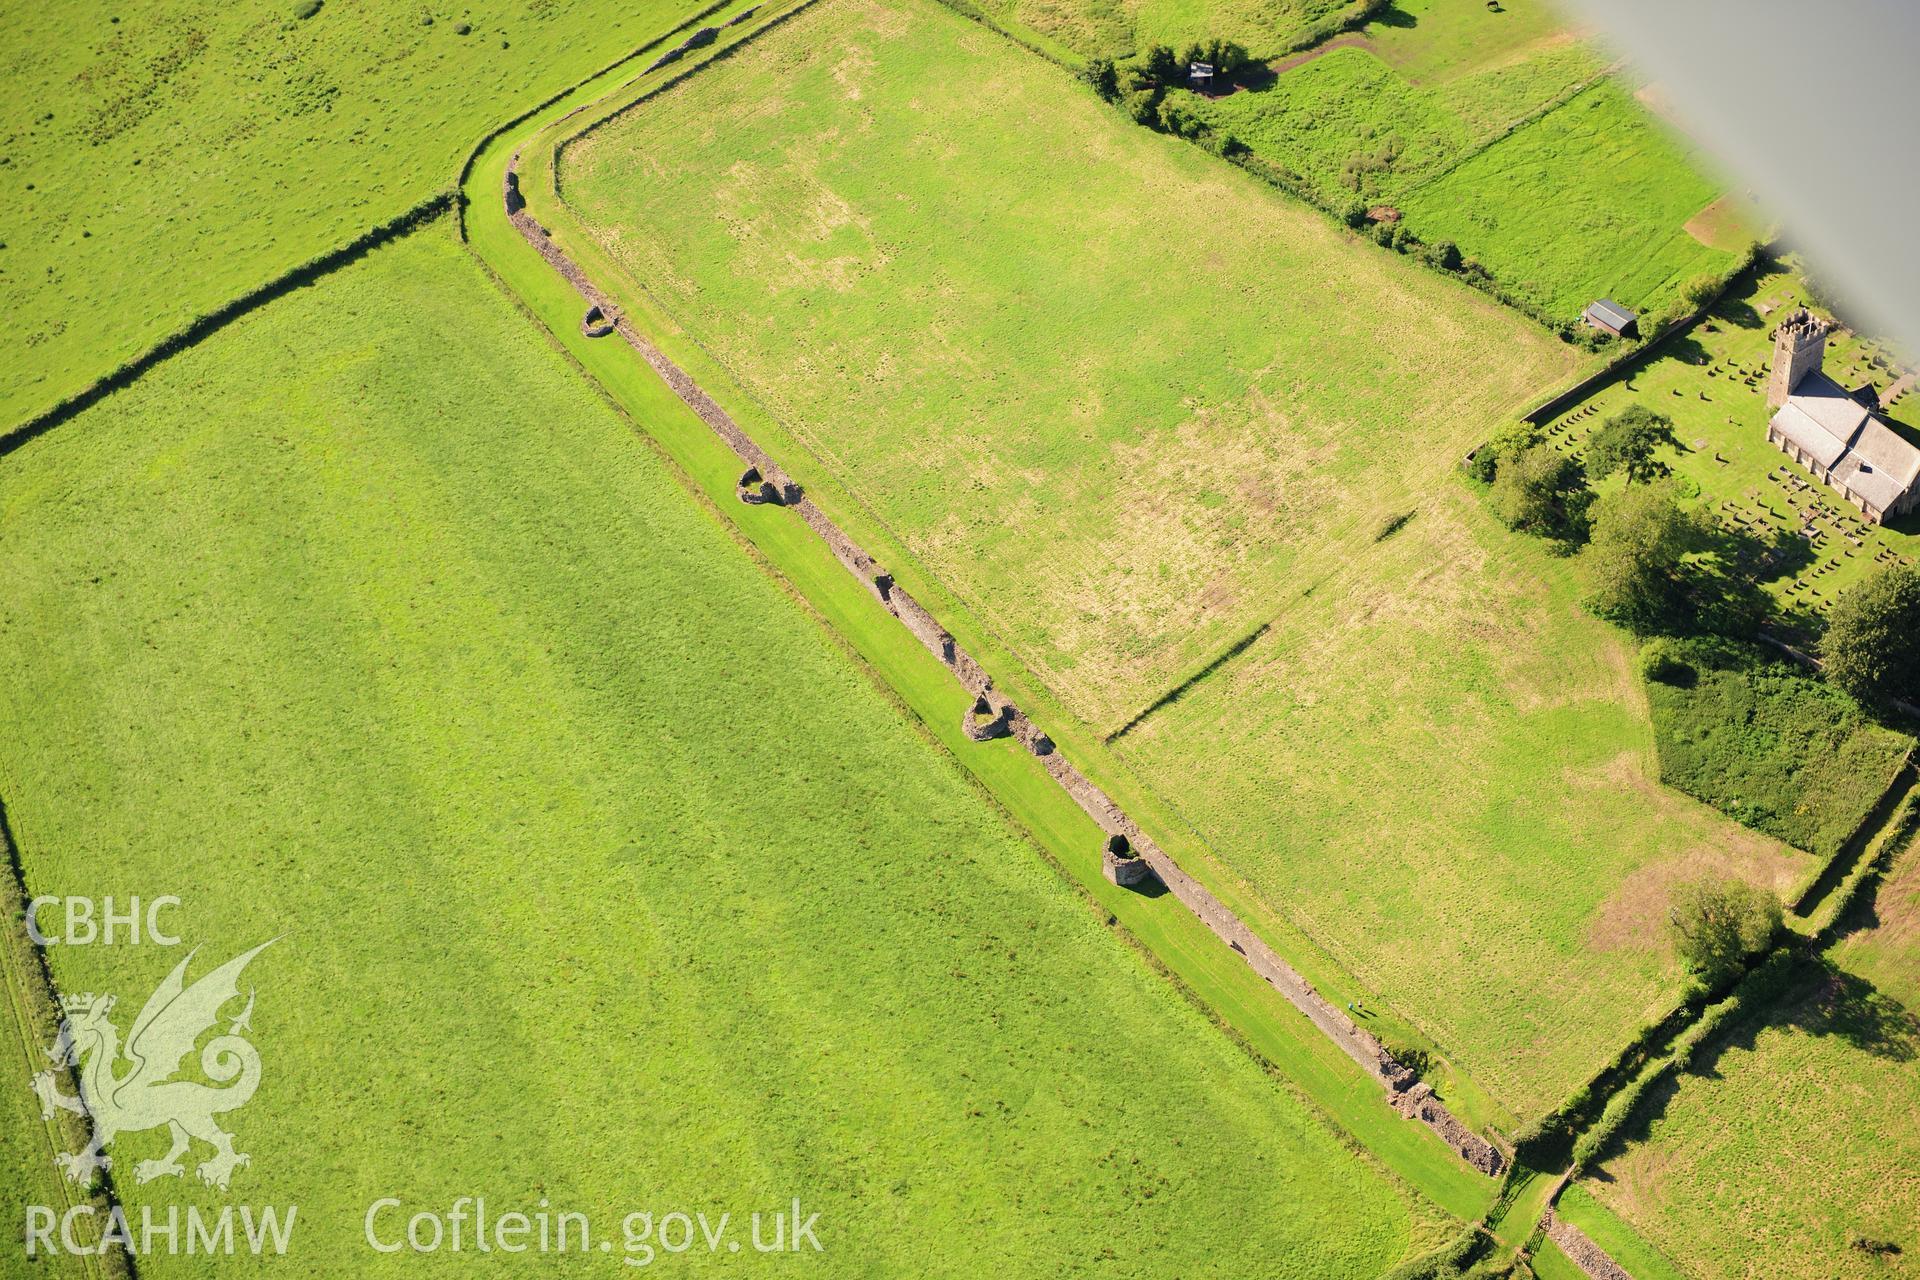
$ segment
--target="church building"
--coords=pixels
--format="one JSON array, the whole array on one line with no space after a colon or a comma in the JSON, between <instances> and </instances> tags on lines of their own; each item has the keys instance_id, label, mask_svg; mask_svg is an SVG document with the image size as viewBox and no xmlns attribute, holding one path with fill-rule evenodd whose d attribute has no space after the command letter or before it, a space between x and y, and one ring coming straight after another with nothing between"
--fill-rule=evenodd
<instances>
[{"instance_id":1,"label":"church building","mask_svg":"<svg viewBox=\"0 0 1920 1280\"><path fill-rule=\"evenodd\" d=\"M1831 323L1800 307L1786 317L1776 332L1767 403L1776 410L1768 426L1767 439L1852 503L1873 523L1882 523L1911 509L1920 498L1920 451L1898 434L1878 414L1878 399L1871 385L1850 394L1823 372L1822 361Z\"/></svg>"}]
</instances>

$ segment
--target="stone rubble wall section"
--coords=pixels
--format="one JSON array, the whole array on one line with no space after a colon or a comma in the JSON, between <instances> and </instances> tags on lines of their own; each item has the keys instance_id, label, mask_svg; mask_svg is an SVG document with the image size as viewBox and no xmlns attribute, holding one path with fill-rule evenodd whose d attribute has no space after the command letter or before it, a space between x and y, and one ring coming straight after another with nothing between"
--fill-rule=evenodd
<instances>
[{"instance_id":1,"label":"stone rubble wall section","mask_svg":"<svg viewBox=\"0 0 1920 1280\"><path fill-rule=\"evenodd\" d=\"M713 42L721 32L719 27L708 26L699 28L678 46L665 52L648 65L645 71L652 72L677 61L688 53ZM732 26L751 14L754 10L750 10L726 25Z\"/></svg>"},{"instance_id":2,"label":"stone rubble wall section","mask_svg":"<svg viewBox=\"0 0 1920 1280\"><path fill-rule=\"evenodd\" d=\"M1407 1088L1393 1091L1390 1095L1391 1104L1403 1115L1423 1121L1450 1144L1463 1160L1480 1172L1491 1177L1498 1177L1504 1166L1504 1160L1498 1150L1467 1128L1445 1108L1426 1082L1418 1082Z\"/></svg>"},{"instance_id":3,"label":"stone rubble wall section","mask_svg":"<svg viewBox=\"0 0 1920 1280\"><path fill-rule=\"evenodd\" d=\"M510 220L538 253L590 303L615 320L615 331L737 456L782 492L798 496L787 504L822 538L836 557L948 669L969 695L984 697L1010 728L1010 736L1041 760L1048 773L1107 834L1123 834L1171 894L1386 1089L1396 1110L1428 1125L1478 1171L1497 1177L1506 1165L1501 1152L1454 1117L1429 1090L1413 1104L1401 1104L1414 1085L1414 1074L1396 1061L1377 1038L1329 1002L1221 902L1163 852L1113 801L1055 749L1054 741L994 690L992 679L937 620L843 532L688 374L644 337L526 211L517 186L518 152L509 161L506 208Z\"/></svg>"},{"instance_id":4,"label":"stone rubble wall section","mask_svg":"<svg viewBox=\"0 0 1920 1280\"><path fill-rule=\"evenodd\" d=\"M1550 1205L1543 1216L1547 1236L1592 1280L1634 1280L1631 1275L1575 1225L1558 1217Z\"/></svg>"}]
</instances>

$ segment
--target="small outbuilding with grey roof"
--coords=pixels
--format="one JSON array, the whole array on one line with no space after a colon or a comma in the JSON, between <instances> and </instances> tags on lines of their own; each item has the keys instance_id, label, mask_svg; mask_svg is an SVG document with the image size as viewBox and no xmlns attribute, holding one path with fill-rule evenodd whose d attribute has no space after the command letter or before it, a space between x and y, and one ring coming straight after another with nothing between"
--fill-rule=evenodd
<instances>
[{"instance_id":1,"label":"small outbuilding with grey roof","mask_svg":"<svg viewBox=\"0 0 1920 1280\"><path fill-rule=\"evenodd\" d=\"M1581 317L1589 326L1600 329L1617 337L1638 336L1638 318L1636 313L1609 299L1600 299L1590 304Z\"/></svg>"}]
</instances>

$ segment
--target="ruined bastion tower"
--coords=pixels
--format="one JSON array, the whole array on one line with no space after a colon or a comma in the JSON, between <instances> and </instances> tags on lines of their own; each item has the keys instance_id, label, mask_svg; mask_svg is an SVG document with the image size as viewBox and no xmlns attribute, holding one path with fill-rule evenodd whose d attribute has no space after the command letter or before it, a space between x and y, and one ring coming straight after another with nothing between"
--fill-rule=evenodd
<instances>
[{"instance_id":1,"label":"ruined bastion tower","mask_svg":"<svg viewBox=\"0 0 1920 1280\"><path fill-rule=\"evenodd\" d=\"M1808 374L1821 369L1825 343L1832 325L1802 308L1797 308L1782 321L1775 334L1775 347L1768 390L1768 406L1775 409L1783 405L1799 382Z\"/></svg>"}]
</instances>

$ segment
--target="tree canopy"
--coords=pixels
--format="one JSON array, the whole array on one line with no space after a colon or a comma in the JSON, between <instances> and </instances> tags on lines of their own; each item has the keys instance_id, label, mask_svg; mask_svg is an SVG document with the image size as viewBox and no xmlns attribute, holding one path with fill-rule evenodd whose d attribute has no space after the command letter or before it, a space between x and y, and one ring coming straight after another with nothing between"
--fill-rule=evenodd
<instances>
[{"instance_id":1,"label":"tree canopy","mask_svg":"<svg viewBox=\"0 0 1920 1280\"><path fill-rule=\"evenodd\" d=\"M1586 556L1592 579L1590 606L1595 613L1642 633L1653 631L1672 619L1680 603L1684 584L1681 573L1686 556L1700 544L1703 532L1701 519L1681 506L1669 481L1627 487L1602 497L1595 506L1591 540Z\"/></svg>"},{"instance_id":2,"label":"tree canopy","mask_svg":"<svg viewBox=\"0 0 1920 1280\"><path fill-rule=\"evenodd\" d=\"M1575 539L1584 531L1586 512L1592 496L1579 465L1546 443L1525 444L1498 461L1490 497L1496 512L1509 527L1561 538Z\"/></svg>"},{"instance_id":3,"label":"tree canopy","mask_svg":"<svg viewBox=\"0 0 1920 1280\"><path fill-rule=\"evenodd\" d=\"M1836 603L1820 648L1829 678L1860 700L1897 699L1920 702L1920 570L1897 564L1843 593Z\"/></svg>"},{"instance_id":4,"label":"tree canopy","mask_svg":"<svg viewBox=\"0 0 1920 1280\"><path fill-rule=\"evenodd\" d=\"M1784 912L1775 894L1743 881L1733 880L1722 883L1695 882L1678 886L1670 906L1670 923L1679 957L1706 987L1714 988L1735 976L1743 959L1764 949L1780 927Z\"/></svg>"},{"instance_id":5,"label":"tree canopy","mask_svg":"<svg viewBox=\"0 0 1920 1280\"><path fill-rule=\"evenodd\" d=\"M1700 307L1711 301L1720 292L1722 281L1710 272L1693 276L1680 287L1680 295L1691 307Z\"/></svg>"},{"instance_id":6,"label":"tree canopy","mask_svg":"<svg viewBox=\"0 0 1920 1280\"><path fill-rule=\"evenodd\" d=\"M1587 447L1588 469L1595 478L1602 478L1624 470L1628 484L1645 484L1671 473L1668 465L1654 456L1660 448L1678 446L1671 419L1640 404L1634 404L1607 419L1593 435Z\"/></svg>"}]
</instances>

